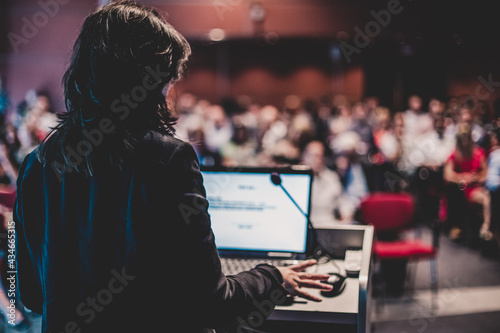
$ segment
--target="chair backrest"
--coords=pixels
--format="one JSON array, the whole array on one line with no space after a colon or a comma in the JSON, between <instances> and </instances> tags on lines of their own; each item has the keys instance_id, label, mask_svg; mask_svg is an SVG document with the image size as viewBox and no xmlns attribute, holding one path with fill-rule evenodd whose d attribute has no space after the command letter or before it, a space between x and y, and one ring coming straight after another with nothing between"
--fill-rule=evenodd
<instances>
[{"instance_id":1,"label":"chair backrest","mask_svg":"<svg viewBox=\"0 0 500 333\"><path fill-rule=\"evenodd\" d=\"M412 194L402 193L379 192L371 194L363 199L360 205L361 216L365 223L373 225L376 231L388 231L402 229L408 226L412 223L414 210L414 200Z\"/></svg>"},{"instance_id":2,"label":"chair backrest","mask_svg":"<svg viewBox=\"0 0 500 333\"><path fill-rule=\"evenodd\" d=\"M14 203L16 196L16 190L14 189L10 191L0 190L0 204L6 207L11 209L14 207Z\"/></svg>"}]
</instances>

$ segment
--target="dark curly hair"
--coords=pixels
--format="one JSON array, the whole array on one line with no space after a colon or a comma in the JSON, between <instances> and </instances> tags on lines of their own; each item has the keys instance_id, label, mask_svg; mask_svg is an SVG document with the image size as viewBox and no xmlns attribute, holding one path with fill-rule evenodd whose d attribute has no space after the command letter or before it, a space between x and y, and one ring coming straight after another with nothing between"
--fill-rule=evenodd
<instances>
[{"instance_id":1,"label":"dark curly hair","mask_svg":"<svg viewBox=\"0 0 500 333\"><path fill-rule=\"evenodd\" d=\"M63 78L65 101L67 112L58 115L59 123L49 134L38 149L38 158L45 165L50 163L57 172L77 171L92 176L96 167L101 164L121 166L126 157L134 150L139 135L147 130L154 130L166 135L173 135L175 119L168 109L164 90L172 82L181 76L191 51L189 44L182 35L178 32L155 10L133 1L121 1L108 4L94 11L85 19L80 33L75 43L69 66Z\"/></svg>"}]
</instances>

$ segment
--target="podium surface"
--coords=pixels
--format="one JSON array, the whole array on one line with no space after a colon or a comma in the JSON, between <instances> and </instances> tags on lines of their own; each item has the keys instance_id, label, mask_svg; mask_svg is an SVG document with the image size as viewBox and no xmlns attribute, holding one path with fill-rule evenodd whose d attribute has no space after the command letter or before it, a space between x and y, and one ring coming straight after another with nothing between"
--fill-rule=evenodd
<instances>
[{"instance_id":1,"label":"podium surface","mask_svg":"<svg viewBox=\"0 0 500 333\"><path fill-rule=\"evenodd\" d=\"M372 226L360 225L340 225L327 228L316 229L318 238L329 253L333 255L334 261L320 262L306 271L313 273L338 273L340 267L343 271L345 250L350 249L357 249L362 251L361 269L358 277L347 277L344 292L332 297L322 296L318 290L308 288L308 292L322 298L322 302L314 302L297 297L292 305L278 305L268 318L268 322L270 322L275 326L279 323L295 322L306 323L321 323L325 326L331 325L333 330L337 324L352 327L349 331L361 333L369 333L371 325L370 320L371 294L371 277L374 230Z\"/></svg>"}]
</instances>

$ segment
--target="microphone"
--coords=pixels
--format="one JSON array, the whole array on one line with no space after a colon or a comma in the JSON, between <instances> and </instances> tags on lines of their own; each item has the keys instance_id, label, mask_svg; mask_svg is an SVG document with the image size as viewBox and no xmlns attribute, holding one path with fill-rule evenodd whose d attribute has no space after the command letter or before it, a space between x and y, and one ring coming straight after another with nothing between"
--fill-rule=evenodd
<instances>
[{"instance_id":1,"label":"microphone","mask_svg":"<svg viewBox=\"0 0 500 333\"><path fill-rule=\"evenodd\" d=\"M338 270L338 271L344 273L334 273L333 276L335 281L330 282L330 278L327 283L333 286L332 292L321 292L322 295L327 296L335 296L339 294L344 290L345 286L345 282L347 277L344 270L336 263L333 257L326 249L326 247L321 244L317 235L317 231L314 227L309 217L300 207L294 199L285 188L282 184L282 180L280 174L276 172L272 172L270 177L273 184L280 187L287 196L297 208L300 212L306 219L308 224L308 228L312 231L313 235L313 243L319 245L314 248L314 256L321 256L323 252L327 255L329 259Z\"/></svg>"},{"instance_id":2,"label":"microphone","mask_svg":"<svg viewBox=\"0 0 500 333\"><path fill-rule=\"evenodd\" d=\"M292 202L298 209L301 213L307 220L310 229L314 229L314 233L316 231L315 230L309 218L305 212L304 212L293 198L289 193L283 186L282 184L282 180L280 174L276 172L272 172L271 175L271 180L273 184L280 187Z\"/></svg>"},{"instance_id":3,"label":"microphone","mask_svg":"<svg viewBox=\"0 0 500 333\"><path fill-rule=\"evenodd\" d=\"M300 212L306 219L308 224L308 228L312 231L313 235L313 244L317 244L321 249L318 254L325 252L331 260L333 260L333 256L329 254L325 247L320 243L317 235L317 231L313 225L309 217L300 207L294 199L285 188L282 184L282 180L280 174L276 172L272 172L270 176L271 182L275 185L280 187L287 196ZM314 255L318 255L316 252L317 247L314 249L315 253Z\"/></svg>"}]
</instances>

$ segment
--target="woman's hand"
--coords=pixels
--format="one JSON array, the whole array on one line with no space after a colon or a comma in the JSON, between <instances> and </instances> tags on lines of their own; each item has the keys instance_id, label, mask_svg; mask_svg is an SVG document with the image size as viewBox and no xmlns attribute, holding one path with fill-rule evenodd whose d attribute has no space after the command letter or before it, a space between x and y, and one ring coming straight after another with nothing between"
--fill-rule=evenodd
<instances>
[{"instance_id":1,"label":"woman's hand","mask_svg":"<svg viewBox=\"0 0 500 333\"><path fill-rule=\"evenodd\" d=\"M283 286L288 293L293 296L299 296L312 301L320 302L323 299L312 295L303 290L302 288L311 288L329 291L333 288L331 285L320 282L321 281L325 281L331 276L327 274L312 274L304 272L305 269L314 265L318 262L312 258L311 260L307 260L298 264L286 267L277 267L281 273L284 281Z\"/></svg>"}]
</instances>

